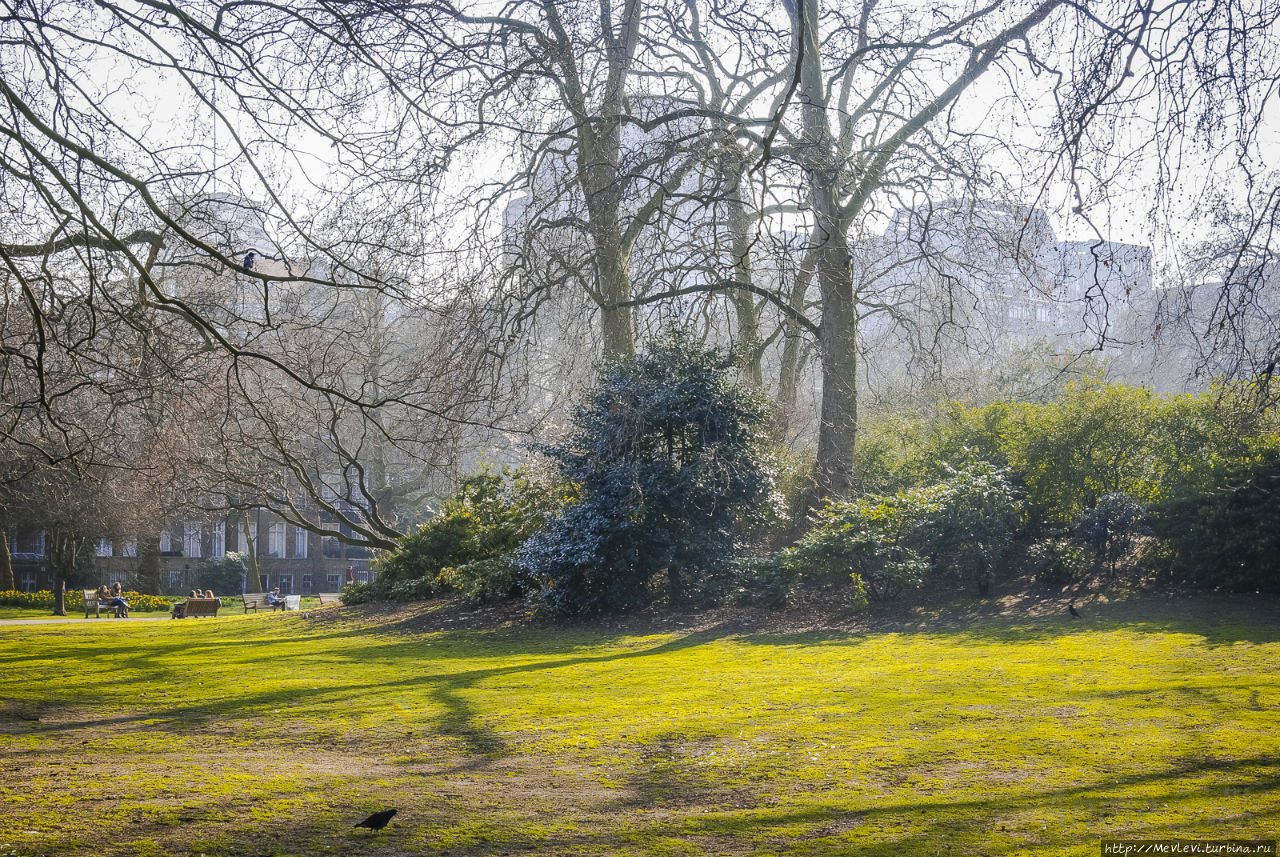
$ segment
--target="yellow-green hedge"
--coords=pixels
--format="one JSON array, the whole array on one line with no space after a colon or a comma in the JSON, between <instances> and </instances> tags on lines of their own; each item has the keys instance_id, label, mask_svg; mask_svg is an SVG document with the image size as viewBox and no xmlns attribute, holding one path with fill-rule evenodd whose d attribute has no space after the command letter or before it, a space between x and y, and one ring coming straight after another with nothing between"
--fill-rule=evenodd
<instances>
[{"instance_id":1,"label":"yellow-green hedge","mask_svg":"<svg viewBox=\"0 0 1280 857\"><path fill-rule=\"evenodd\" d=\"M53 610L55 603L55 595L52 591L26 592L10 590L0 592L0 605ZM146 612L169 611L173 602L167 598L130 591L123 594L132 611ZM83 609L83 593L81 589L67 590L65 604L67 611Z\"/></svg>"}]
</instances>

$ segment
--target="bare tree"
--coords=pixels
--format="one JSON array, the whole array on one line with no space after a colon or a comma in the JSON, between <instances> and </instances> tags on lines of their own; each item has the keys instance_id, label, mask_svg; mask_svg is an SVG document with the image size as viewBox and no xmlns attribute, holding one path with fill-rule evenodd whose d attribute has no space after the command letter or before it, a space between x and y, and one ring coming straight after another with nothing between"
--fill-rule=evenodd
<instances>
[{"instance_id":1,"label":"bare tree","mask_svg":"<svg viewBox=\"0 0 1280 857\"><path fill-rule=\"evenodd\" d=\"M306 461L305 442L328 442L356 537L385 545L397 531L379 504L389 462L362 469L374 439L402 456L393 466L428 470L445 465L462 427L492 423L489 365L500 366L502 344L479 319L487 296L429 259L424 242L436 237L428 185L421 181L448 160L449 144L405 154L393 145L397 135L430 136L419 113L383 112L389 103L414 100L362 53L362 38L378 38L372 7L333 14L325 8L229 8L217 3L98 4L82 8L15 1L0 18L6 71L0 83L0 294L1 437L56 464L80 466L115 454L75 419L82 408L108 408L129 424L152 427L156 438L184 439L186 461L214 461L215 440L238 442L235 478L204 487L288 513L302 493L328 490ZM350 307L371 301L417 312L417 351L401 344L371 376L377 334ZM305 424L289 425L298 412L310 416ZM34 418L43 430L23 433Z\"/></svg>"}]
</instances>

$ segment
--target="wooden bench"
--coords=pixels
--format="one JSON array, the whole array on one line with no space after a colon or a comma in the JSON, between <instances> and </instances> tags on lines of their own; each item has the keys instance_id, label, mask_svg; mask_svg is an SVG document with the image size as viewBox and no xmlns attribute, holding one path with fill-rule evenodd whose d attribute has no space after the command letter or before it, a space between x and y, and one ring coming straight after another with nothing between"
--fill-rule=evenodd
<instances>
[{"instance_id":1,"label":"wooden bench","mask_svg":"<svg viewBox=\"0 0 1280 857\"><path fill-rule=\"evenodd\" d=\"M247 593L243 595L244 611L247 614L251 609L255 612L260 608L266 608L271 607L275 610L283 611L285 607L283 600L279 603L272 605L267 602L267 593Z\"/></svg>"},{"instance_id":2,"label":"wooden bench","mask_svg":"<svg viewBox=\"0 0 1280 857\"><path fill-rule=\"evenodd\" d=\"M216 617L219 605L219 601L216 599L188 599L183 606L184 608L182 618L191 617Z\"/></svg>"},{"instance_id":3,"label":"wooden bench","mask_svg":"<svg viewBox=\"0 0 1280 857\"><path fill-rule=\"evenodd\" d=\"M318 593L316 596L319 600L321 606L337 604L341 603L341 597L340 593Z\"/></svg>"},{"instance_id":4,"label":"wooden bench","mask_svg":"<svg viewBox=\"0 0 1280 857\"><path fill-rule=\"evenodd\" d=\"M86 620L89 616L89 611L92 609L96 618L100 618L100 611L105 608L111 611L115 617L120 617L120 610L112 605L109 601L100 601L98 598L98 593L96 589L82 589L85 614Z\"/></svg>"}]
</instances>

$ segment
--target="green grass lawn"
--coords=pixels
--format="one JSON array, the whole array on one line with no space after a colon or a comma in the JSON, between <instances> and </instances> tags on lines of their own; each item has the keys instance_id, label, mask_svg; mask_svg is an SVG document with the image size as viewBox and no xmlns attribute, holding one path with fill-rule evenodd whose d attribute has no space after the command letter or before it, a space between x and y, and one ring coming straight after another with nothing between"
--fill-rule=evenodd
<instances>
[{"instance_id":1,"label":"green grass lawn","mask_svg":"<svg viewBox=\"0 0 1280 857\"><path fill-rule=\"evenodd\" d=\"M438 613L369 614L350 608L184 622L62 624L0 627L0 855L129 854L234 855L388 854L875 855L1098 854L1100 838L1275 838L1280 827L1280 634L1275 606L1227 598L1090 605L1085 620L985 618L904 626L915 630L761 631L735 613L610 628L451 630ZM356 820L385 806L401 812L381 834L351 829Z\"/></svg>"}]
</instances>

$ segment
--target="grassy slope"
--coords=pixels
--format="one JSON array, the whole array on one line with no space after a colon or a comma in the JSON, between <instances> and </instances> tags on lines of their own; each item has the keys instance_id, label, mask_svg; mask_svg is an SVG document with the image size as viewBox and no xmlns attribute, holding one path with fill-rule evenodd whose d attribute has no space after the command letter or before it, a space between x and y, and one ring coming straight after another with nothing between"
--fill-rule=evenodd
<instances>
[{"instance_id":1,"label":"grassy slope","mask_svg":"<svg viewBox=\"0 0 1280 857\"><path fill-rule=\"evenodd\" d=\"M430 631L431 615L381 624L350 611L190 622L0 627L0 854L375 854L1020 854L1096 854L1100 837L1275 837L1280 806L1280 638L1273 610L1235 601L1131 602L1093 610L1085 621L987 619L934 631L765 633L723 624L657 633L605 629ZM355 819L388 805L402 812L381 835L350 830Z\"/></svg>"}]
</instances>

